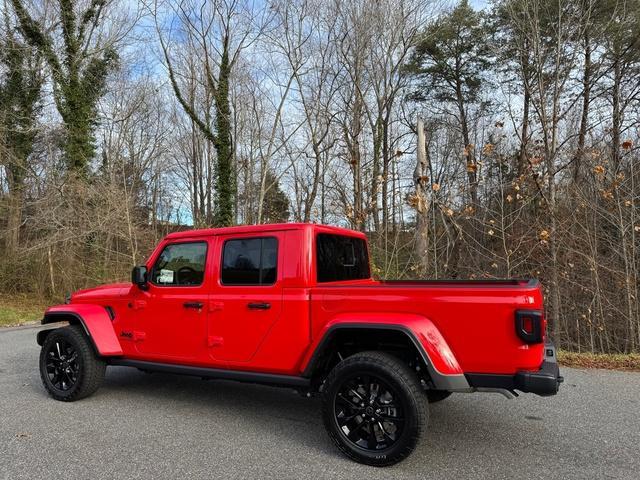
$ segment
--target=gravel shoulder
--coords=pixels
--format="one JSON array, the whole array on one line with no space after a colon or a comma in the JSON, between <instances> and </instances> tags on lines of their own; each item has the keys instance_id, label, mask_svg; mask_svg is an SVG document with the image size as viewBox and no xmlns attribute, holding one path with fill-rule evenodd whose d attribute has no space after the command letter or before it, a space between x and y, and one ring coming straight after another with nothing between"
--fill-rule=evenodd
<instances>
[{"instance_id":1,"label":"gravel shoulder","mask_svg":"<svg viewBox=\"0 0 640 480\"><path fill-rule=\"evenodd\" d=\"M343 458L329 440L322 426L318 399L303 399L289 390L160 374L146 375L134 369L109 367L104 386L92 397L70 404L49 399L39 380L37 364L39 348L34 341L37 328L0 329L0 479L35 478L240 478L317 479L330 478L442 478L637 479L640 465L640 373L562 368L565 381L558 396L547 399L527 394L510 401L497 394L457 394L430 408L430 428L416 451L408 460L392 468L380 469L360 465Z\"/></svg>"}]
</instances>

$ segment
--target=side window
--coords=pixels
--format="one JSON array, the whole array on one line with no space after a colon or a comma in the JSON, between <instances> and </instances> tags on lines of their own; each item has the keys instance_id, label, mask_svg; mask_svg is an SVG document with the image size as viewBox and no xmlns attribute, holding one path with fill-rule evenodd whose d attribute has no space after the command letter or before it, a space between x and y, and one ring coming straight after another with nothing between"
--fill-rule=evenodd
<instances>
[{"instance_id":1,"label":"side window","mask_svg":"<svg viewBox=\"0 0 640 480\"><path fill-rule=\"evenodd\" d=\"M277 276L277 270L278 246L276 238L270 237L263 238L252 238L228 240L224 243L221 279L222 285L270 285L275 283Z\"/></svg>"},{"instance_id":2,"label":"side window","mask_svg":"<svg viewBox=\"0 0 640 480\"><path fill-rule=\"evenodd\" d=\"M167 245L162 251L154 265L151 274L151 283L161 286L196 286L202 284L204 277L205 265L207 246L206 242L196 242L192 243L180 243Z\"/></svg>"},{"instance_id":3,"label":"side window","mask_svg":"<svg viewBox=\"0 0 640 480\"><path fill-rule=\"evenodd\" d=\"M369 263L367 250L365 241L360 238L330 234L318 234L316 238L316 252L317 282L328 282L366 279L370 277Z\"/></svg>"}]
</instances>

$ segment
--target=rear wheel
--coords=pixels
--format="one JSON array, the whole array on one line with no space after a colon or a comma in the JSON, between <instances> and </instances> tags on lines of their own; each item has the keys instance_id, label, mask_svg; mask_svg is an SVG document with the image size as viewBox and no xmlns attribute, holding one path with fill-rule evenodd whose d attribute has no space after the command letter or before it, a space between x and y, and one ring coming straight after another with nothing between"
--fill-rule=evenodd
<instances>
[{"instance_id":1,"label":"rear wheel","mask_svg":"<svg viewBox=\"0 0 640 480\"><path fill-rule=\"evenodd\" d=\"M71 325L53 331L46 338L43 344L40 356L40 375L45 388L54 399L62 401L74 401L89 396L98 389L103 380L107 364L102 359L98 358L89 340L80 325Z\"/></svg>"},{"instance_id":2,"label":"rear wheel","mask_svg":"<svg viewBox=\"0 0 640 480\"><path fill-rule=\"evenodd\" d=\"M412 452L427 424L428 410L418 378L408 366L395 357L383 352L362 352L347 358L335 367L326 379L323 397L323 411L324 423L329 435L343 453L355 461L374 466L387 466L400 462Z\"/></svg>"}]
</instances>

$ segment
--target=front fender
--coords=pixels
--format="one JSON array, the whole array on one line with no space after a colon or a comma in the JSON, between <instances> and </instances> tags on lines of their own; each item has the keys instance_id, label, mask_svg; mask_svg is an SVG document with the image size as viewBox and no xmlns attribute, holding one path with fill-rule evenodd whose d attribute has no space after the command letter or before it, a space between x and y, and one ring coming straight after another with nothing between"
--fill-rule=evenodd
<instances>
[{"instance_id":1,"label":"front fender","mask_svg":"<svg viewBox=\"0 0 640 480\"><path fill-rule=\"evenodd\" d=\"M91 340L98 354L102 356L117 356L123 354L120 344L113 328L111 319L105 308L99 305L89 304L70 304L55 306L48 308L45 312L42 324L46 324L55 322L66 321L72 324L77 323L82 325L87 335ZM38 333L38 343L41 344L48 331L43 331Z\"/></svg>"},{"instance_id":2,"label":"front fender","mask_svg":"<svg viewBox=\"0 0 640 480\"><path fill-rule=\"evenodd\" d=\"M338 314L325 325L310 347L302 362L304 374L309 375L314 367L314 361L321 353L324 345L328 344L333 333L339 329L354 328L361 329L394 330L400 331L407 335L418 351L427 367L432 380L437 389L452 391L466 391L471 389L467 381L463 371L450 347L434 323L429 319L423 316L415 314L359 313Z\"/></svg>"}]
</instances>

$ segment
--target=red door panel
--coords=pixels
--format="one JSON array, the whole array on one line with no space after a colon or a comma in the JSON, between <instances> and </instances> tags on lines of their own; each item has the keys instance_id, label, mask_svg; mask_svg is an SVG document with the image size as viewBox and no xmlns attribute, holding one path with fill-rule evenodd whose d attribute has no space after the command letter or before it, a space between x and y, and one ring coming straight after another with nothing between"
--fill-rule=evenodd
<instances>
[{"instance_id":1,"label":"red door panel","mask_svg":"<svg viewBox=\"0 0 640 480\"><path fill-rule=\"evenodd\" d=\"M198 240L167 243L150 266L148 289L144 291L138 289L129 307L133 309L134 323L133 339L138 353L145 358L167 360L194 359L206 351L206 322L211 276L212 240ZM169 261L161 262L163 255L167 248L176 245L181 245L180 249L175 249L173 256ZM185 260L189 256L204 256L206 261L202 272L200 266L192 263L193 259Z\"/></svg>"},{"instance_id":2,"label":"red door panel","mask_svg":"<svg viewBox=\"0 0 640 480\"><path fill-rule=\"evenodd\" d=\"M279 232L260 235L228 235L217 237L218 245L216 249L219 253L218 270L215 275L216 281L210 296L210 307L211 313L208 320L208 343L210 356L217 361L224 361L230 364L249 362L282 314L282 287L281 283L283 234Z\"/></svg>"}]
</instances>

